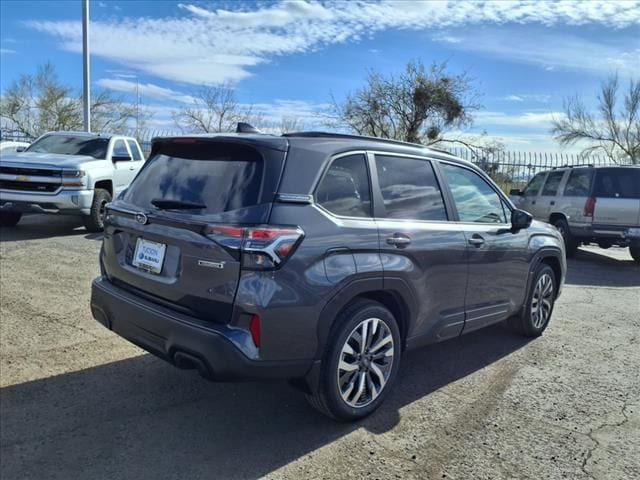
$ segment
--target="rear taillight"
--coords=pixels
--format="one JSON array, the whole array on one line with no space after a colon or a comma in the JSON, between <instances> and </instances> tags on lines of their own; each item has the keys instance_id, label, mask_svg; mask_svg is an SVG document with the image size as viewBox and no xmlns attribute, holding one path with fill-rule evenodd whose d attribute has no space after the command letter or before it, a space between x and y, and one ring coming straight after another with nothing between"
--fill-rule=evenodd
<instances>
[{"instance_id":1,"label":"rear taillight","mask_svg":"<svg viewBox=\"0 0 640 480\"><path fill-rule=\"evenodd\" d=\"M256 314L253 314L250 319L249 328L250 333L255 346L259 348L261 343L261 335L260 316Z\"/></svg>"},{"instance_id":2,"label":"rear taillight","mask_svg":"<svg viewBox=\"0 0 640 480\"><path fill-rule=\"evenodd\" d=\"M243 268L261 270L278 268L291 256L304 237L304 232L298 227L263 226L245 227L212 224L205 227L204 234L225 248L240 254Z\"/></svg>"},{"instance_id":3,"label":"rear taillight","mask_svg":"<svg viewBox=\"0 0 640 480\"><path fill-rule=\"evenodd\" d=\"M595 208L596 201L596 197L588 197L585 203L583 216L588 217L593 217Z\"/></svg>"}]
</instances>

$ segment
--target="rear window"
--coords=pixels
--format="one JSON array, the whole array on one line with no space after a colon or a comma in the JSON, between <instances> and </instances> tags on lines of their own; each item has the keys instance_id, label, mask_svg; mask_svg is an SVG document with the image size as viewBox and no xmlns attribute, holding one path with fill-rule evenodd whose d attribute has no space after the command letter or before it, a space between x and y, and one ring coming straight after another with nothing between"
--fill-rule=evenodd
<instances>
[{"instance_id":1,"label":"rear window","mask_svg":"<svg viewBox=\"0 0 640 480\"><path fill-rule=\"evenodd\" d=\"M595 197L610 198L640 198L640 169L632 168L613 168L609 169L599 169L596 174L594 190Z\"/></svg>"},{"instance_id":2,"label":"rear window","mask_svg":"<svg viewBox=\"0 0 640 480\"><path fill-rule=\"evenodd\" d=\"M123 200L138 206L154 209L153 200L167 200L205 205L205 208L187 210L192 214L215 214L232 211L256 205L260 197L262 181L263 161L260 153L251 148L241 145L210 144L197 147L188 147L170 146L153 155L132 183L124 196Z\"/></svg>"}]
</instances>

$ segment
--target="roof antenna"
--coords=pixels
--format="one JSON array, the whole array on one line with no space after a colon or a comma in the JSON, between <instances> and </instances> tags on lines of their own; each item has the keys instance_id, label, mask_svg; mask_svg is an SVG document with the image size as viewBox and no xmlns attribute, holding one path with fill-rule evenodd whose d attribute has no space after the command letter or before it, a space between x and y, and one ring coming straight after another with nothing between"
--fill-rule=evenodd
<instances>
[{"instance_id":1,"label":"roof antenna","mask_svg":"<svg viewBox=\"0 0 640 480\"><path fill-rule=\"evenodd\" d=\"M252 133L261 134L262 132L248 123L244 122L238 122L237 124L236 133Z\"/></svg>"}]
</instances>

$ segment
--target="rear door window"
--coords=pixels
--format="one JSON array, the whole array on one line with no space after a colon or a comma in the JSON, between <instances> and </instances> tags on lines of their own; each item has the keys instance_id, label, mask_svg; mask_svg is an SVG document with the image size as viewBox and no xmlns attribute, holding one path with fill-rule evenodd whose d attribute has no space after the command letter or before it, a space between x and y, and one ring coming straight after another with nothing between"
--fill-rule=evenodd
<instances>
[{"instance_id":1,"label":"rear door window","mask_svg":"<svg viewBox=\"0 0 640 480\"><path fill-rule=\"evenodd\" d=\"M435 175L433 167L430 161L421 159L380 155L376 155L376 168L387 218L399 219L422 220L427 221L431 220L442 221L447 220L447 215L441 190Z\"/></svg>"},{"instance_id":2,"label":"rear door window","mask_svg":"<svg viewBox=\"0 0 640 480\"><path fill-rule=\"evenodd\" d=\"M590 194L593 175L593 170L580 169L572 170L564 190L564 195L572 197L586 197Z\"/></svg>"},{"instance_id":3,"label":"rear door window","mask_svg":"<svg viewBox=\"0 0 640 480\"><path fill-rule=\"evenodd\" d=\"M210 144L203 147L192 148L176 146L158 151L145 164L141 174L136 177L125 194L124 201L135 205L152 209L156 208L152 202L157 199L205 205L204 208L187 209L190 214L218 214L256 205L260 199L263 173L263 162L261 154L251 147L235 144Z\"/></svg>"},{"instance_id":4,"label":"rear door window","mask_svg":"<svg viewBox=\"0 0 640 480\"><path fill-rule=\"evenodd\" d=\"M132 140L128 140L127 142L132 155L132 160L137 161L143 160L143 156L137 144Z\"/></svg>"},{"instance_id":5,"label":"rear door window","mask_svg":"<svg viewBox=\"0 0 640 480\"><path fill-rule=\"evenodd\" d=\"M640 169L632 168L608 168L597 170L595 177L594 195L597 197L608 198L640 198Z\"/></svg>"},{"instance_id":6,"label":"rear door window","mask_svg":"<svg viewBox=\"0 0 640 480\"><path fill-rule=\"evenodd\" d=\"M335 215L355 217L371 217L370 187L366 164L366 157L362 154L355 154L335 159L319 185L316 194L316 202Z\"/></svg>"},{"instance_id":7,"label":"rear door window","mask_svg":"<svg viewBox=\"0 0 640 480\"><path fill-rule=\"evenodd\" d=\"M561 182L564 175L564 171L557 171L549 173L542 192L542 196L555 196L557 193Z\"/></svg>"},{"instance_id":8,"label":"rear door window","mask_svg":"<svg viewBox=\"0 0 640 480\"><path fill-rule=\"evenodd\" d=\"M547 172L539 173L533 177L525 189L523 193L524 196L537 196L544 181Z\"/></svg>"}]
</instances>

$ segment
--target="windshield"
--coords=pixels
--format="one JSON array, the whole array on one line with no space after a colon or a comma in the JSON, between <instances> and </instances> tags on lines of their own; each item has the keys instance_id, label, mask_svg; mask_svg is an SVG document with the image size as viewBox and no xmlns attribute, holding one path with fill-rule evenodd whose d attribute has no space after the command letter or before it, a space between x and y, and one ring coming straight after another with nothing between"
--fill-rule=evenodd
<instances>
[{"instance_id":1,"label":"windshield","mask_svg":"<svg viewBox=\"0 0 640 480\"><path fill-rule=\"evenodd\" d=\"M37 140L25 150L28 152L45 153L49 153L65 155L86 155L98 159L105 159L107 155L107 150L109 142L107 138L67 135L47 135Z\"/></svg>"}]
</instances>

